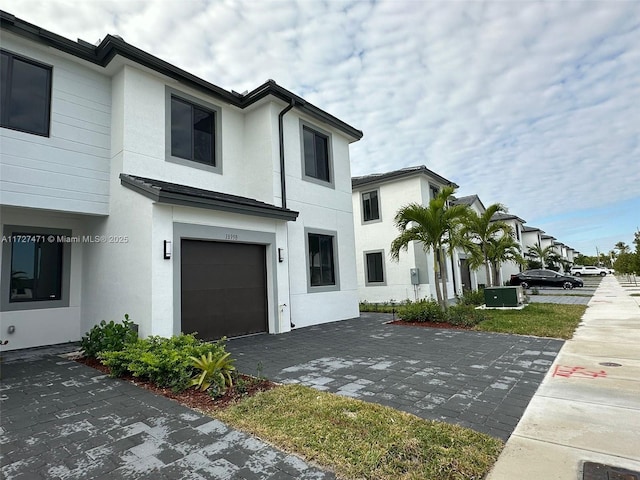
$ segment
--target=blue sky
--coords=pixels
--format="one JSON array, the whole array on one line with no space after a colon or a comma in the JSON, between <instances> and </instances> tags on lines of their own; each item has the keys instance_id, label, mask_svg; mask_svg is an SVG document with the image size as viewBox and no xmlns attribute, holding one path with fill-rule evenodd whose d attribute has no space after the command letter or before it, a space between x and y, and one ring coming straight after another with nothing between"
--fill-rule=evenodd
<instances>
[{"instance_id":1,"label":"blue sky","mask_svg":"<svg viewBox=\"0 0 640 480\"><path fill-rule=\"evenodd\" d=\"M640 223L640 1L537 2L303 1L246 0L242 1L166 0L153 2L121 1L0 0L1 9L64 36L96 42L108 33L121 35L126 41L228 90L251 90L269 78L365 132L362 140L351 147L352 175L360 175L422 164L460 185L458 195L478 194L485 205L497 202L505 204L510 212L585 254L611 250L618 240L630 244Z\"/></svg>"}]
</instances>

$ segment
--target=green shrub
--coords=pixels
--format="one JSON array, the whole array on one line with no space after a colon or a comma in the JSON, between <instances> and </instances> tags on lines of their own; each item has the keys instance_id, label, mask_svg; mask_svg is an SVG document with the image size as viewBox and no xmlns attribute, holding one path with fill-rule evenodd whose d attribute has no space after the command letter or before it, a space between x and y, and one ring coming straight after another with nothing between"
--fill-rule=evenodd
<instances>
[{"instance_id":1,"label":"green shrub","mask_svg":"<svg viewBox=\"0 0 640 480\"><path fill-rule=\"evenodd\" d=\"M192 360L192 365L195 369L200 370L192 379L190 383L193 386L197 386L202 392L212 387L216 397L217 396L224 393L228 387L233 386L232 373L235 369L233 365L234 360L229 358L231 354L227 352L216 356L210 351L207 355L203 355L199 358L193 356L189 358Z\"/></svg>"},{"instance_id":2,"label":"green shrub","mask_svg":"<svg viewBox=\"0 0 640 480\"><path fill-rule=\"evenodd\" d=\"M448 310L449 321L452 325L470 327L474 326L487 319L487 315L482 310L478 310L472 305L456 305L450 307Z\"/></svg>"},{"instance_id":3,"label":"green shrub","mask_svg":"<svg viewBox=\"0 0 640 480\"><path fill-rule=\"evenodd\" d=\"M191 334L182 334L169 338L156 336L140 339L133 343L127 344L122 351L102 352L99 357L104 364L110 367L112 376L121 376L129 372L134 376L144 378L162 387L169 387L178 392L183 390L190 386L195 370L191 357L200 357L211 352L214 357L225 355L224 339L214 343L205 343L197 339Z\"/></svg>"},{"instance_id":4,"label":"green shrub","mask_svg":"<svg viewBox=\"0 0 640 480\"><path fill-rule=\"evenodd\" d=\"M435 300L424 300L418 302L407 304L399 308L398 313L398 317L402 320L412 322L442 322L446 321L446 317L445 313Z\"/></svg>"},{"instance_id":5,"label":"green shrub","mask_svg":"<svg viewBox=\"0 0 640 480\"><path fill-rule=\"evenodd\" d=\"M479 306L485 303L484 300L484 289L480 289L475 291L467 290L463 290L463 295L458 297L458 305L468 305Z\"/></svg>"},{"instance_id":6,"label":"green shrub","mask_svg":"<svg viewBox=\"0 0 640 480\"><path fill-rule=\"evenodd\" d=\"M95 325L92 329L83 336L81 340L81 347L85 356L96 358L100 352L105 352L118 351L123 349L125 345L136 341L137 337L137 333L132 328L133 322L129 320L129 315L125 313L123 323L115 323L113 320L108 323L102 319L99 325Z\"/></svg>"}]
</instances>

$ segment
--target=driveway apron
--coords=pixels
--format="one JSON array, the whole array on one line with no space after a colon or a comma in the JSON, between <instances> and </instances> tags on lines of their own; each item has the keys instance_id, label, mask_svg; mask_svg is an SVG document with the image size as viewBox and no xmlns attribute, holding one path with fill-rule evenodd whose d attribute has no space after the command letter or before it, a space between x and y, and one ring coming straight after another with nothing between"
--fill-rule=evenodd
<instances>
[{"instance_id":1,"label":"driveway apron","mask_svg":"<svg viewBox=\"0 0 640 480\"><path fill-rule=\"evenodd\" d=\"M10 352L3 363L0 390L1 423L0 430L0 479L44 479L194 479L335 479L334 475L311 466L295 456L282 452L247 434L231 429L221 422L202 415L173 401L121 380L108 378L94 369L52 354L30 358L23 352Z\"/></svg>"},{"instance_id":2,"label":"driveway apron","mask_svg":"<svg viewBox=\"0 0 640 480\"><path fill-rule=\"evenodd\" d=\"M422 418L458 424L506 440L512 433L525 409L563 344L562 340L513 335L392 325L385 323L391 320L391 315L366 313L359 318L309 327L278 335L257 335L229 340L227 348L237 360L236 365L241 372L262 375L281 383L301 383L318 389L385 405L414 414Z\"/></svg>"}]
</instances>

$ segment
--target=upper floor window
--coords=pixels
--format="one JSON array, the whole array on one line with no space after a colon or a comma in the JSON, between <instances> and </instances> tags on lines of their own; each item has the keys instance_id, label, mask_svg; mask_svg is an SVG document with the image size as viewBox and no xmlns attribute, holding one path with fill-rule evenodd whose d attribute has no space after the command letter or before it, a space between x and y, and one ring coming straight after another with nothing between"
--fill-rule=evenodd
<instances>
[{"instance_id":1,"label":"upper floor window","mask_svg":"<svg viewBox=\"0 0 640 480\"><path fill-rule=\"evenodd\" d=\"M221 145L221 112L220 108L203 100L167 87L166 92L166 128L167 132L166 145L167 161L191 167L222 174Z\"/></svg>"},{"instance_id":2,"label":"upper floor window","mask_svg":"<svg viewBox=\"0 0 640 480\"><path fill-rule=\"evenodd\" d=\"M305 177L323 182L331 183L331 162L330 139L329 135L313 129L306 125L302 125L303 159L303 168Z\"/></svg>"},{"instance_id":3,"label":"upper floor window","mask_svg":"<svg viewBox=\"0 0 640 480\"><path fill-rule=\"evenodd\" d=\"M38 135L49 136L50 122L51 82L51 67L2 50L1 54L0 83L1 96L0 105L0 126Z\"/></svg>"},{"instance_id":4,"label":"upper floor window","mask_svg":"<svg viewBox=\"0 0 640 480\"><path fill-rule=\"evenodd\" d=\"M366 192L362 193L362 197L363 219L366 222L380 219L378 192L379 191L375 190L374 191Z\"/></svg>"},{"instance_id":5,"label":"upper floor window","mask_svg":"<svg viewBox=\"0 0 640 480\"><path fill-rule=\"evenodd\" d=\"M200 106L176 97L172 95L171 102L171 155L177 157L209 165L215 166L215 113Z\"/></svg>"},{"instance_id":6,"label":"upper floor window","mask_svg":"<svg viewBox=\"0 0 640 480\"><path fill-rule=\"evenodd\" d=\"M435 199L437 196L439 192L439 188L433 185L430 185L431 199Z\"/></svg>"}]
</instances>

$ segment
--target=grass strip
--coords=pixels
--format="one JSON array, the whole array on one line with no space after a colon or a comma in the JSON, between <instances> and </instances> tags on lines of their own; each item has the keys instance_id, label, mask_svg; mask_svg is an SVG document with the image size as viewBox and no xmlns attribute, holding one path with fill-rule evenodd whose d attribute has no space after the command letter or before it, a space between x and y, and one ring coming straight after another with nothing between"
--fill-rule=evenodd
<instances>
[{"instance_id":1,"label":"grass strip","mask_svg":"<svg viewBox=\"0 0 640 480\"><path fill-rule=\"evenodd\" d=\"M211 412L211 415L239 429L252 433L277 446L333 471L340 479L374 479L471 480L484 478L496 460L503 446L501 440L469 429L444 423L424 420L412 415L387 407L312 389L301 385L285 385L253 396L223 410Z\"/></svg>"},{"instance_id":2,"label":"grass strip","mask_svg":"<svg viewBox=\"0 0 640 480\"><path fill-rule=\"evenodd\" d=\"M488 310L484 311L490 318L477 325L474 329L483 331L568 339L572 338L573 334L579 323L587 307L584 305L540 303L531 303L521 310Z\"/></svg>"}]
</instances>

